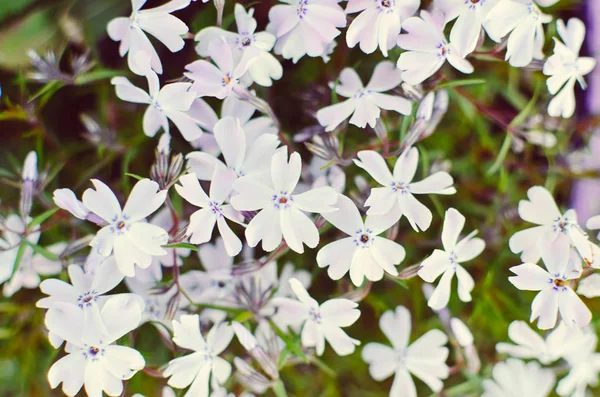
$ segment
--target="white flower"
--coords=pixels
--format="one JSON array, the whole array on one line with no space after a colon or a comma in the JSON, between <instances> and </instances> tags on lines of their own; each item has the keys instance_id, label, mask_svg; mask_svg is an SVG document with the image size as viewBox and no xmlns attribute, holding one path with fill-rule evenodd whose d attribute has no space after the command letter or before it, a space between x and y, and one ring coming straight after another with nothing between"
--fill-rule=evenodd
<instances>
[{"instance_id":1,"label":"white flower","mask_svg":"<svg viewBox=\"0 0 600 397\"><path fill-rule=\"evenodd\" d=\"M460 52L452 43L448 43L443 32L445 24L444 15L436 11L430 13L422 10L419 17L413 17L408 19L402 24L402 28L409 33L401 34L398 38L398 45L407 51L402 53L397 63L398 68L402 70L402 79L412 85L419 84L434 74L447 60L453 67L462 72L468 74L473 72L473 66L461 56Z\"/></svg>"},{"instance_id":2,"label":"white flower","mask_svg":"<svg viewBox=\"0 0 600 397\"><path fill-rule=\"evenodd\" d=\"M561 214L550 192L542 186L534 186L529 189L527 193L529 200L520 200L518 208L518 213L523 220L536 224L537 226L517 232L509 239L509 247L513 253L521 253L521 260L525 262L536 263L547 246L561 245L552 249L568 252L570 244L575 246L583 258L590 263L593 263L591 245L586 235L579 226L575 210L571 209ZM560 236L567 236L567 239L559 239Z\"/></svg>"},{"instance_id":3,"label":"white flower","mask_svg":"<svg viewBox=\"0 0 600 397\"><path fill-rule=\"evenodd\" d=\"M116 264L114 257L109 257L92 272L84 272L80 266L72 265L68 266L69 279L71 280L71 284L58 279L48 279L43 281L40 285L41 292L50 296L40 299L36 304L37 307L48 309L56 308L61 303L68 303L76 306L82 309L84 317L83 327L95 327L96 325L89 318L98 314L91 311L99 311L109 297L103 295L116 287L121 281L123 277ZM55 337L50 338L51 343L58 342L58 345L52 344L56 348L63 342ZM90 332L86 328L83 332ZM144 304L140 302L142 308Z\"/></svg>"},{"instance_id":4,"label":"white flower","mask_svg":"<svg viewBox=\"0 0 600 397\"><path fill-rule=\"evenodd\" d=\"M158 209L165 202L167 191L158 191L158 184L148 179L141 180L134 186L123 210L116 197L109 187L99 180L91 179L95 189L87 189L83 195L83 204L109 224L100 229L90 244L103 256L108 256L113 252L120 271L126 276L133 276L135 272L135 264L141 268L146 268L151 264L153 256L163 256L166 252L161 246L168 242L168 233L158 226L146 223L144 219Z\"/></svg>"},{"instance_id":5,"label":"white flower","mask_svg":"<svg viewBox=\"0 0 600 397\"><path fill-rule=\"evenodd\" d=\"M450 208L446 212L442 232L443 251L437 249L427 258L422 262L418 275L427 282L434 282L441 274L442 276L435 290L429 299L428 304L433 310L440 310L448 304L451 292L451 283L455 274L458 279L458 294L461 301L466 302L471 302L471 292L475 285L472 277L460 264L471 260L478 256L485 248L485 241L480 238L476 238L477 230L473 231L462 240L458 241L461 232L465 224L465 217L454 208Z\"/></svg>"},{"instance_id":6,"label":"white flower","mask_svg":"<svg viewBox=\"0 0 600 397\"><path fill-rule=\"evenodd\" d=\"M272 86L272 80L278 80L282 77L283 69L278 60L269 52L273 47L276 40L274 35L268 32L255 32L257 26L257 22L253 17L254 9L245 10L241 4L236 4L234 11L238 33L229 32L216 27L209 27L202 30L195 36L195 40L199 42L196 48L197 53L201 56L205 57L209 56L209 45L215 38L224 37L233 50L235 59L241 59L244 53L252 48L257 57L249 67L247 73L243 78L247 77L251 80L262 86Z\"/></svg>"},{"instance_id":7,"label":"white flower","mask_svg":"<svg viewBox=\"0 0 600 397\"><path fill-rule=\"evenodd\" d=\"M278 316L283 323L295 326L303 325L301 335L302 347L315 347L317 355L322 355L325 348L325 341L327 341L338 355L343 356L353 353L356 346L360 345L360 341L349 337L341 328L351 326L360 317L360 311L357 304L347 299L331 299L321 304L311 297L299 280L293 278L288 281L298 300L283 297L279 297L273 300L273 304L278 308Z\"/></svg>"},{"instance_id":8,"label":"white flower","mask_svg":"<svg viewBox=\"0 0 600 397\"><path fill-rule=\"evenodd\" d=\"M231 95L237 85L240 84L240 79L246 72L251 64L256 61L259 50L254 47L250 47L244 52L240 58L236 60L232 50L223 37L212 40L208 46L207 53L214 62L216 66L205 60L198 60L186 66L185 76L193 80L192 90L196 92L199 97L206 96L215 97L219 99L223 99Z\"/></svg>"},{"instance_id":9,"label":"white flower","mask_svg":"<svg viewBox=\"0 0 600 397\"><path fill-rule=\"evenodd\" d=\"M117 96L122 100L129 102L147 104L149 105L144 114L143 121L143 129L146 136L153 137L162 128L165 132L169 132L169 119L173 122L187 142L200 138L203 132L198 124L207 124L206 120L210 119L210 114L202 100L196 98L196 93L190 90L192 83L173 83L160 87L159 79L155 72L148 67L148 61L146 53L138 53L135 58L137 63L141 65L140 69L148 81L149 93L135 86L126 77L115 77L110 81L115 86Z\"/></svg>"},{"instance_id":10,"label":"white flower","mask_svg":"<svg viewBox=\"0 0 600 397\"><path fill-rule=\"evenodd\" d=\"M430 330L410 345L411 319L410 313L404 306L399 306L393 311L386 311L379 319L380 328L391 343L392 347L378 343L369 343L362 349L362 359L369 364L369 372L372 378L379 382L396 373L390 392L391 397L417 397L417 392L411 374L423 381L429 388L435 392L441 391L443 387L442 379L448 378L449 369L445 362L450 351L444 346L448 341L447 336L441 331L436 329Z\"/></svg>"},{"instance_id":11,"label":"white flower","mask_svg":"<svg viewBox=\"0 0 600 397\"><path fill-rule=\"evenodd\" d=\"M334 280L338 280L350 270L350 278L355 286L361 286L364 277L371 281L378 281L382 279L385 272L393 276L399 275L396 266L405 258L405 250L401 245L391 240L377 236L395 224L394 220L388 217L370 216L363 222L358 209L351 199L339 194L336 204L337 211L323 214L324 218L349 236L333 242L321 248L317 254L317 262L320 268L329 266L328 275Z\"/></svg>"},{"instance_id":12,"label":"white flower","mask_svg":"<svg viewBox=\"0 0 600 397\"><path fill-rule=\"evenodd\" d=\"M489 36L496 42L500 42L502 38L509 34L505 58L512 67L525 67L534 59L543 59L542 49L544 42L543 24L549 23L553 18L549 15L543 14L536 3L542 6L549 6L557 2L558 0L517 0L501 0L488 12L484 22L484 27Z\"/></svg>"},{"instance_id":13,"label":"white flower","mask_svg":"<svg viewBox=\"0 0 600 397\"><path fill-rule=\"evenodd\" d=\"M268 182L270 173L271 159L279 143L278 135L270 134L260 135L253 141L247 137L245 132L241 127L239 119L232 117L224 117L214 125L214 136L226 162L221 161L214 156L204 152L197 151L189 153L186 157L188 161L188 166L191 172L195 173L196 177L201 180L211 180L216 168L233 170L238 177L247 176Z\"/></svg>"},{"instance_id":14,"label":"white flower","mask_svg":"<svg viewBox=\"0 0 600 397\"><path fill-rule=\"evenodd\" d=\"M374 52L379 47L384 57L388 57L388 51L396 46L396 41L400 33L403 22L408 18L414 15L418 9L420 4L420 0L349 0L345 10L347 14L363 11L353 20L349 27L346 36L347 47L354 48L357 43L360 43L360 48L364 53L369 54Z\"/></svg>"},{"instance_id":15,"label":"white flower","mask_svg":"<svg viewBox=\"0 0 600 397\"><path fill-rule=\"evenodd\" d=\"M217 324L209 331L205 341L200 330L199 315L182 315L180 321L173 320L174 335L173 340L177 346L193 351L193 353L171 360L163 373L164 377L169 377L168 384L175 388L181 389L190 386L184 397L207 397L209 393L209 380L213 390L218 388L230 377L232 365L219 356L227 347L231 341L234 333L231 326L223 323Z\"/></svg>"},{"instance_id":16,"label":"white flower","mask_svg":"<svg viewBox=\"0 0 600 397\"><path fill-rule=\"evenodd\" d=\"M577 293L588 298L594 298L600 296L600 274L596 273L588 276L581 280L580 281L578 286Z\"/></svg>"},{"instance_id":17,"label":"white flower","mask_svg":"<svg viewBox=\"0 0 600 397\"><path fill-rule=\"evenodd\" d=\"M224 240L221 238L217 238L214 244L204 244L199 249L198 255L205 271L189 271L184 274L181 283L195 303L203 303L229 307L237 305L234 299L235 285L232 273L233 263L233 258L228 254Z\"/></svg>"},{"instance_id":18,"label":"white flower","mask_svg":"<svg viewBox=\"0 0 600 397\"><path fill-rule=\"evenodd\" d=\"M561 322L553 331L549 333L545 339L536 332L524 321L513 321L508 328L508 336L516 345L503 342L496 344L496 352L509 354L514 357L525 359L535 359L546 365L550 364L561 358L567 353L573 350L574 346L579 344L582 338L583 334L580 329L572 328Z\"/></svg>"},{"instance_id":19,"label":"white flower","mask_svg":"<svg viewBox=\"0 0 600 397\"><path fill-rule=\"evenodd\" d=\"M471 1L459 0L435 0L434 4L446 15L446 21L456 19L450 34L450 40L463 57L474 51L480 38L481 34L483 21L488 13L499 0L475 0Z\"/></svg>"},{"instance_id":20,"label":"white flower","mask_svg":"<svg viewBox=\"0 0 600 397\"><path fill-rule=\"evenodd\" d=\"M96 327L84 326L83 311L73 304L57 303L57 307L49 310L46 316L46 325L50 331L67 341L67 355L56 362L48 371L48 380L51 387L56 388L61 382L63 392L69 396L75 396L84 385L88 397L102 397L103 391L110 396L119 396L123 391L123 380L129 379L145 366L145 361L141 354L132 348L115 345L114 342L137 327L140 321L142 308L127 295L118 295L107 300L102 309L94 319Z\"/></svg>"},{"instance_id":21,"label":"white flower","mask_svg":"<svg viewBox=\"0 0 600 397\"><path fill-rule=\"evenodd\" d=\"M287 147L282 147L273 155L271 163L271 178L272 186L266 185L251 177L240 178L234 184L234 188L239 194L231 198L231 203L236 210L252 211L261 210L249 223L245 233L247 242L250 247L255 247L262 239L262 248L268 252L275 250L280 243L283 237L289 248L298 253L304 253L304 244L311 248L315 248L319 241L319 234L317 228L311 220L304 212L322 213L335 211L334 205L337 199L337 193L330 187L322 187L299 194L293 194L301 173L301 158L297 152L292 153L288 161Z\"/></svg>"},{"instance_id":22,"label":"white flower","mask_svg":"<svg viewBox=\"0 0 600 397\"><path fill-rule=\"evenodd\" d=\"M274 126L273 120L267 116L262 116L252 118L256 111L255 107L247 101L238 98L232 95L223 100L221 108L221 118L232 117L238 119L242 130L244 131L246 144L251 147L258 137L266 134L277 135L279 129ZM214 135L205 133L198 139L190 143L193 147L215 157L222 153ZM208 130L213 131L215 125L219 119L214 112L214 121Z\"/></svg>"},{"instance_id":23,"label":"white flower","mask_svg":"<svg viewBox=\"0 0 600 397\"><path fill-rule=\"evenodd\" d=\"M369 83L365 88L360 78L353 68L345 68L339 76L340 84L336 85L330 84L339 95L350 99L322 108L317 112L316 116L320 124L326 127L326 131L332 131L343 121L352 115L350 123L364 129L368 125L373 128L380 116L381 109L392 110L405 115L409 115L412 109L410 101L402 97L381 93L397 87L402 80L400 70L396 69L391 61L383 61L376 66Z\"/></svg>"},{"instance_id":24,"label":"white flower","mask_svg":"<svg viewBox=\"0 0 600 397\"><path fill-rule=\"evenodd\" d=\"M587 333L583 342L577 349L572 351L566 358L571 368L568 375L559 382L556 391L560 396L585 397L589 395L585 392L588 386L596 387L598 384L598 376L600 372L600 353L596 352L597 341L598 339L596 333L592 331Z\"/></svg>"},{"instance_id":25,"label":"white flower","mask_svg":"<svg viewBox=\"0 0 600 397\"><path fill-rule=\"evenodd\" d=\"M302 186L305 190L326 186L331 186L336 192L341 193L344 191L346 184L346 176L344 170L340 166L333 164L329 164L329 162L322 158L314 155L308 166L303 169L302 176L303 180L309 183ZM324 170L323 167L327 167Z\"/></svg>"},{"instance_id":26,"label":"white flower","mask_svg":"<svg viewBox=\"0 0 600 397\"><path fill-rule=\"evenodd\" d=\"M3 222L3 230L4 240L0 239L0 279L0 283L7 281L3 287L3 296L10 297L22 288L35 289L41 283L40 275L51 275L59 273L62 269L62 263L60 259L56 260L49 259L40 254L34 252L33 248L28 244L37 245L41 233L37 230L33 230L22 236L28 227L18 215L12 213ZM62 254L68 245L62 242L46 247L46 250L58 256ZM21 244L27 244L23 249L22 256L15 270L15 264ZM28 218L27 223L31 222L32 218ZM22 237L26 242L22 242Z\"/></svg>"},{"instance_id":27,"label":"white flower","mask_svg":"<svg viewBox=\"0 0 600 397\"><path fill-rule=\"evenodd\" d=\"M188 27L178 18L169 14L175 11L185 8L190 4L191 0L173 0L161 6L145 10L140 10L147 0L132 0L132 13L130 17L118 17L109 22L107 29L108 34L113 41L120 41L119 53L122 57L128 54L128 66L136 75L145 73L140 69L134 59L135 54L139 51L143 51L149 55L152 69L157 73L161 74L163 70L159 56L148 38L144 32L149 33L164 44L173 53L181 50L185 44L181 36L188 33Z\"/></svg>"},{"instance_id":28,"label":"white flower","mask_svg":"<svg viewBox=\"0 0 600 397\"><path fill-rule=\"evenodd\" d=\"M590 73L596 65L596 59L589 57L579 57L579 52L583 43L586 31L584 23L576 18L570 18L566 26L562 20L557 20L557 30L563 42L554 37L555 45L554 54L547 59L543 68L543 73L548 76L547 85L549 92L557 95L549 102L548 111L549 116L568 118L574 114L575 106L574 86L577 81L584 90L587 86L583 76Z\"/></svg>"},{"instance_id":29,"label":"white flower","mask_svg":"<svg viewBox=\"0 0 600 397\"><path fill-rule=\"evenodd\" d=\"M532 303L532 313L530 319L531 323L538 317L538 329L549 329L555 326L557 319L557 315L560 311L562 320L570 326L583 327L591 321L592 314L571 287L569 280L578 279L581 274L581 265L579 257L573 250L561 250L559 244L542 251L542 259L547 270L533 263L526 263L509 268L516 276L509 277L509 281L516 287L521 290L539 291ZM563 234L558 239L568 239Z\"/></svg>"},{"instance_id":30,"label":"white flower","mask_svg":"<svg viewBox=\"0 0 600 397\"><path fill-rule=\"evenodd\" d=\"M343 9L338 5L338 1L326 0L285 0L285 4L279 4L272 7L269 12L269 24L266 29L275 35L277 39L274 51L287 59L292 59L294 64L305 55L312 57L319 57L328 54L329 47L336 37L341 33L337 28L342 28L346 26L346 16Z\"/></svg>"},{"instance_id":31,"label":"white flower","mask_svg":"<svg viewBox=\"0 0 600 397\"><path fill-rule=\"evenodd\" d=\"M180 185L174 186L181 197L201 209L191 215L187 231L191 244L202 244L210 241L215 224L217 225L219 233L223 239L227 252L231 256L235 256L242 250L242 244L240 240L233 232L227 223L226 219L241 224L243 219L230 205L224 204L232 190L232 186L236 176L233 171L226 169L216 169L210 185L210 198L203 190L195 174L186 174L179 179Z\"/></svg>"},{"instance_id":32,"label":"white flower","mask_svg":"<svg viewBox=\"0 0 600 397\"><path fill-rule=\"evenodd\" d=\"M496 364L493 369L493 380L487 379L483 380L484 391L481 397L512 397L516 396L539 397L546 397L551 392L556 381L555 376L552 370L543 368L538 363L533 361L526 364L522 361L517 359L509 359L504 362Z\"/></svg>"},{"instance_id":33,"label":"white flower","mask_svg":"<svg viewBox=\"0 0 600 397\"><path fill-rule=\"evenodd\" d=\"M364 169L383 187L372 188L370 195L364 205L369 207L367 215L387 215L398 221L404 214L415 231L428 229L432 220L432 212L415 198L413 194L439 194L450 195L455 193L456 189L452 187L453 179L447 172L441 171L435 173L418 182L412 182L417 169L419 154L417 149L413 147L406 150L398 157L392 174L389 170L384 158L378 153L374 151L360 151L357 155L359 160L354 160L355 164Z\"/></svg>"}]
</instances>

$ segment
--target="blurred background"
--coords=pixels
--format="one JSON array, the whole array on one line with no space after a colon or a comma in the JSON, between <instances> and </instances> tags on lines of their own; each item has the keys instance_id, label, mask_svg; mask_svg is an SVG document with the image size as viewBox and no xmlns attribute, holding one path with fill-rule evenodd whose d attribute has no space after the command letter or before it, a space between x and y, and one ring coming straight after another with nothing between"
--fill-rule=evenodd
<instances>
[{"instance_id":1,"label":"blurred background","mask_svg":"<svg viewBox=\"0 0 600 397\"><path fill-rule=\"evenodd\" d=\"M419 262L438 246L444 209L454 206L467 217L466 231L477 228L487 244L487 251L466 266L477 282L471 303L464 304L453 296L448 309L471 328L483 365L480 376L452 375L446 382L445 396L477 396L481 379L489 375L494 362L503 359L495 353L495 343L507 340L507 325L514 320L528 320L533 293L517 291L507 280L509 267L520 264L519 257L508 250L508 237L525 226L515 208L530 186L543 185L552 191L562 207L575 206L581 223L600 212L600 184L597 173L600 168L600 138L594 138L600 116L600 67L589 79L586 93L577 88L578 111L571 120L549 119L545 112L549 98L540 68L514 69L492 52L493 43L486 41L482 49L470 58L476 70L463 85L450 82L468 78L447 68L425 83L424 91L444 83L451 99L448 112L434 134L417 145L421 153L420 176L437 169L446 169L454 176L457 195L423 200L435 212L432 227L417 235L403 219L397 239L408 250L402 268ZM145 88L145 80L128 72L125 59L119 57L117 44L106 35L106 25L113 17L130 15L131 5L127 0L0 0L0 216L18 212L20 171L27 152L35 150L45 186L34 206L34 216L52 207L52 190L66 186L80 195L92 177L99 178L126 197L135 180L123 175L128 172L148 177L158 137L151 139L142 133L143 107L118 100L109 81L114 76L128 76L135 84ZM381 54L368 54L346 48L344 31L329 62L305 57L296 64L283 60L284 77L269 88L256 87L257 95L269 101L282 125L282 135L307 162L312 155L300 138L322 133L313 114L333 100L327 83L334 80L345 66L354 67L366 82ZM9 299L0 297L0 396L61 396L61 390L50 391L45 374L59 353L49 345L43 323L43 312L35 307L40 291L23 289ZM282 377L290 396L387 396L392 379L379 383L372 380L358 350L349 357L337 357L329 347L322 358L323 366L301 365L283 370ZM347 332L361 341L386 341L376 321L383 312L404 304L413 314L412 341L431 328L441 327L439 318L427 307L419 277L403 281L386 280L376 283L360 305L362 316ZM563 0L546 11L558 18L581 17L589 27L583 54L600 55L600 1ZM279 263L290 262L313 273L312 295L320 301L352 290L347 279L335 284L315 262L316 249L301 256L289 252ZM135 347L142 352L149 366L158 367L172 358L152 326L146 325L136 332ZM185 65L198 58L191 38L182 51L171 55L161 44L156 45L165 69L160 82L179 80ZM193 34L216 23L214 4L197 2L174 14L185 22ZM344 158L351 158L358 149L382 147L373 130L350 126L342 133ZM58 212L57 221L41 235L42 246L79 237L66 223L71 215ZM141 392L148 396L158 396L164 381L140 372L127 384L126 395ZM412 119L392 114L384 116L392 148L403 138ZM268 23L268 11L277 1L240 1L245 7L254 7L259 31ZM346 169L346 194L361 195L354 178L361 171L352 165ZM223 27L234 31L233 2L226 0ZM172 143L173 153L188 153L192 148L175 132ZM545 54L551 54L555 23L547 24ZM600 313L598 301L585 300L593 313ZM201 268L193 255L185 269ZM163 0L147 0L146 9L161 4ZM421 396L431 393L417 381ZM400 54L398 48L389 55L394 62ZM208 100L218 113L219 102ZM231 379L231 389L240 390ZM593 326L600 326L597 315Z\"/></svg>"}]
</instances>

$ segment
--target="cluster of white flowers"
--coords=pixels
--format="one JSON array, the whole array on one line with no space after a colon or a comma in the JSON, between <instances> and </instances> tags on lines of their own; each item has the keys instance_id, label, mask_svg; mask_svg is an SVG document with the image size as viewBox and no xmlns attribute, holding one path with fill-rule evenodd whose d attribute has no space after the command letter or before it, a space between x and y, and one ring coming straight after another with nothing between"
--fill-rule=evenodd
<instances>
[{"instance_id":1,"label":"cluster of white flowers","mask_svg":"<svg viewBox=\"0 0 600 397\"><path fill-rule=\"evenodd\" d=\"M431 134L448 106L448 93L420 87L447 63L462 73L474 73L477 51L487 37L507 48L505 58L513 67L524 67L543 60L544 25L553 19L540 11L558 0L434 0L429 9L422 9L419 0L349 0L344 10L337 0L284 0L270 9L267 30L259 33L252 9L234 4L235 32L207 26L195 35L197 60L187 65L181 81L160 85L163 62L145 33L151 34L174 53L184 48L189 28L172 13L190 6L191 0L173 0L157 8L144 9L145 0L132 0L132 15L112 20L107 29L132 72L147 79L148 92L135 86L125 77L112 78L119 99L145 105L142 124L145 135L152 138L162 129L151 179L139 178L124 205L107 184L94 178L79 200L69 188L53 191L55 205L100 228L83 243L60 243L44 248L38 247L42 222L30 218L31 192L38 178L35 152L26 158L23 174L24 210L3 220L0 259L0 280L8 297L21 288L38 288L47 296L36 303L44 312L50 343L65 353L48 371L49 384L74 397L83 387L89 397L120 396L125 381L144 369L169 379L162 396L175 396L173 389L187 389L185 397L228 396L225 387L235 365L237 380L250 392L258 394L283 387L278 372L292 353L301 357L323 355L327 343L338 356L351 355L362 342L350 336L361 314L355 295L337 296L320 303L308 294L312 275L287 263L279 274L276 259L288 250L302 255L307 247L316 251L316 262L335 281L347 276L359 292L384 279L406 279L397 268L408 256L396 233L403 217L416 233L429 230L435 215L417 196L456 194L455 181L447 170L426 171L418 178L419 150L414 144ZM514 356L493 366L492 379L483 380L484 396L548 396L556 382L555 372L544 367L563 359L571 370L556 386L559 396L583 396L588 385L596 385L600 364L596 334L587 327L593 316L579 296L600 297L600 283L591 268L600 268L600 249L580 226L574 209L561 213L548 189L535 185L518 207L520 218L537 226L515 233L508 243L512 252L521 255L522 265L511 267L510 282L520 290L539 291L532 302L531 319L542 330L555 329L544 339L522 321L512 322L508 335L516 344L500 343L497 352ZM443 380L456 373L446 364L450 351L446 344L455 340L475 373L479 367L472 334L458 318L449 319L448 308L455 274L459 301L470 302L476 285L467 265L484 251L486 244L475 230L461 237L468 219L455 208L445 210L440 246L412 270L428 284L428 306L439 315L446 330L431 329L410 344L411 312L404 306L382 313L378 324L392 346L371 342L362 347L362 358L372 378L379 382L395 374L389 396L418 396L413 375L435 392L443 390ZM269 88L285 72L277 55L295 63L305 56L328 59L347 24L346 45L370 55L378 49L386 59L399 47L397 63L385 60L377 64L366 87L354 68L344 67L330 88L346 100L317 110L315 117L328 134L342 127L345 120L359 128L371 127L383 141L384 151L360 150L352 161L303 164L301 156L279 134L279 125L270 106L250 89L253 84ZM570 118L575 112L574 86L596 66L593 58L579 57L586 30L581 20L557 21L554 54L541 63L552 99L547 106L549 116ZM139 351L116 342L148 321L154 323L175 357L159 369L148 367ZM394 153L388 152L383 110L416 117L404 144ZM170 121L195 150L184 157L170 156ZM362 174L363 198L349 194L342 165ZM261 370L227 350L235 335ZM68 250L81 249L89 242L91 249L84 264L66 262ZM188 270L185 264L195 249L204 270ZM220 117L203 98L223 100ZM334 241L320 244L329 223L343 233L328 230ZM40 281L40 275L57 275L66 269L70 283L54 277ZM587 220L587 229L600 229L600 215ZM411 99L396 95L399 86ZM448 40L443 29L452 22ZM248 313L233 321L232 313ZM163 269L174 276L163 278Z\"/></svg>"}]
</instances>

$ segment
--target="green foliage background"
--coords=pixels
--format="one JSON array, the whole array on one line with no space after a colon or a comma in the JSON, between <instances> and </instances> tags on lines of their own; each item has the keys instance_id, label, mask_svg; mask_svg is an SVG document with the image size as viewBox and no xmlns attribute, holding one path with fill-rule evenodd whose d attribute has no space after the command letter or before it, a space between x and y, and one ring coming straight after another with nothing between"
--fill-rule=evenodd
<instances>
[{"instance_id":1,"label":"green foliage background","mask_svg":"<svg viewBox=\"0 0 600 397\"><path fill-rule=\"evenodd\" d=\"M0 107L0 214L5 216L18 209L18 172L28 151L37 150L40 169L49 171L48 186L34 207L33 217L52 207L51 192L58 187L70 187L80 194L93 176L101 179L126 196L135 180L123 174L128 172L148 177L157 140L145 137L141 131L142 107L118 100L109 81L113 75L125 75L144 88L145 81L127 71L125 61L118 57L118 45L106 37L106 25L110 19L131 12L128 0L13 0L0 2L0 82L3 92ZM486 252L466 266L477 282L471 303L461 303L454 294L448 308L472 329L483 364L480 377L458 372L446 381L445 397L481 394L480 380L489 375L494 362L503 359L495 353L494 344L507 339L507 327L512 320L528 320L533 293L517 291L508 281L509 267L520 263L519 257L508 250L507 238L524 226L516 214L516 206L532 185L544 185L556 194L557 200L565 207L573 179L591 175L574 175L565 167L565 155L585 142L595 118L557 124L556 129L557 146L549 150L530 145L517 155L510 150L510 131L538 112L543 114L548 100L541 72L516 69L494 57L481 54L472 58L476 73L466 76L447 68L424 87L428 90L445 85L450 94L450 109L434 135L417 145L422 157L418 172L425 176L431 167L449 159L458 194L424 199L427 206L435 208L432 228L417 235L403 219L397 240L408 250L402 268L419 262L438 246L444 209L454 207L467 216L466 230L478 229L487 243ZM50 391L45 377L50 364L61 354L48 344L43 324L43 312L33 305L42 295L36 290L22 290L10 299L0 298L0 396L60 396L60 391ZM357 49L346 49L343 32L332 60L325 65L321 59L303 58L297 65L284 61L284 78L269 89L257 87L257 93L271 104L282 123L282 134L307 160L310 154L303 145L292 143L293 134L315 123L313 112L332 101L327 82L335 79L343 66L353 66L366 80L381 57L378 53L366 56ZM289 396L326 396L375 397L387 396L392 379L379 384L371 379L358 349L351 357L337 357L329 347L318 366L303 364L282 370L282 377ZM348 329L348 334L365 342L376 341L387 343L376 321L384 311L405 304L413 314L412 341L431 328L441 327L438 317L428 308L421 291L422 280L415 278L402 282L387 279L375 284L360 306L362 314L358 322ZM73 55L88 52L97 65L71 83L52 82L45 85L28 81L26 75L30 68L26 50L32 48L42 53L51 49L61 56L64 68ZM351 291L348 279L334 284L315 263L316 251L308 251L305 255L286 254L279 263L289 260L313 273L312 293L319 301ZM165 364L171 357L152 326L146 325L136 332L135 345L152 368ZM116 131L118 148L95 146L81 137L85 129L78 115L84 113L93 117L103 126ZM184 65L196 58L191 39L182 52L171 55L158 43L165 68L162 83L180 77ZM197 2L178 14L194 32L214 24L216 17L213 5ZM381 146L373 132L351 127L341 134L344 145L343 157L350 157L359 149ZM68 214L59 212L39 242L43 246L75 237ZM157 397L163 381L139 372L127 385L127 395L138 392ZM403 138L411 119L388 113L385 119L393 146ZM583 2L563 0L549 12L564 17L580 12ZM260 31L266 26L268 10L275 1L242 2L245 6L255 6ZM347 167L347 193L356 190L352 177L360 173L358 167ZM186 153L192 149L174 132L173 151ZM224 25L232 25L232 3L227 0ZM198 260L192 255L185 269L200 268ZM600 309L597 301L585 300L594 314ZM324 241L333 238L336 232L330 229L322 237ZM551 37L555 29L553 24L547 26L547 37ZM417 382L421 396L430 392ZM390 56L394 61L400 53L396 48ZM553 49L549 39L544 51ZM150 7L161 1L147 1Z\"/></svg>"}]
</instances>

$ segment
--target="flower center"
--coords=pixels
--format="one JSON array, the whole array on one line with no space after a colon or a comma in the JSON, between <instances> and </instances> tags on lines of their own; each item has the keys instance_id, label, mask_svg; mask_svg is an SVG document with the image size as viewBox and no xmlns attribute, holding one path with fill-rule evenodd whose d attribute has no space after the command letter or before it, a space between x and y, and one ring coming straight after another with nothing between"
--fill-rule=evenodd
<instances>
[{"instance_id":1,"label":"flower center","mask_svg":"<svg viewBox=\"0 0 600 397\"><path fill-rule=\"evenodd\" d=\"M297 10L297 14L300 19L302 19L306 16L308 9L307 11L308 0L299 0Z\"/></svg>"},{"instance_id":2,"label":"flower center","mask_svg":"<svg viewBox=\"0 0 600 397\"><path fill-rule=\"evenodd\" d=\"M214 214L215 214L222 217L223 215L222 208L220 204L214 201L212 201L209 203L209 207L213 213Z\"/></svg>"},{"instance_id":3,"label":"flower center","mask_svg":"<svg viewBox=\"0 0 600 397\"><path fill-rule=\"evenodd\" d=\"M322 317L319 310L314 308L311 308L309 311L309 319L318 324L321 324L322 318Z\"/></svg>"},{"instance_id":4,"label":"flower center","mask_svg":"<svg viewBox=\"0 0 600 397\"><path fill-rule=\"evenodd\" d=\"M226 86L231 83L232 79L232 77L230 73L227 73L222 79L222 85L225 86Z\"/></svg>"},{"instance_id":5,"label":"flower center","mask_svg":"<svg viewBox=\"0 0 600 397\"><path fill-rule=\"evenodd\" d=\"M438 51L439 49L438 56L438 57L442 58L446 58L449 55L450 51L448 47L448 43L445 41L443 41L437 45Z\"/></svg>"},{"instance_id":6,"label":"flower center","mask_svg":"<svg viewBox=\"0 0 600 397\"><path fill-rule=\"evenodd\" d=\"M81 308L87 307L91 307L93 303L97 300L97 292L94 290L85 293L79 296L77 300L77 305Z\"/></svg>"},{"instance_id":7,"label":"flower center","mask_svg":"<svg viewBox=\"0 0 600 397\"><path fill-rule=\"evenodd\" d=\"M280 209L285 209L290 208L293 201L293 197L286 192L285 191L281 191L277 194L273 195L272 200L273 203L275 208Z\"/></svg>"},{"instance_id":8,"label":"flower center","mask_svg":"<svg viewBox=\"0 0 600 397\"><path fill-rule=\"evenodd\" d=\"M359 229L355 234L353 241L356 247L364 248L368 248L372 245L373 239L372 234L372 230L370 229Z\"/></svg>"},{"instance_id":9,"label":"flower center","mask_svg":"<svg viewBox=\"0 0 600 397\"><path fill-rule=\"evenodd\" d=\"M101 358L100 357L104 355L104 349L100 348L101 347L85 345L81 350L82 353L85 359L89 359L92 361L97 361ZM102 343L102 341L99 342Z\"/></svg>"},{"instance_id":10,"label":"flower center","mask_svg":"<svg viewBox=\"0 0 600 397\"><path fill-rule=\"evenodd\" d=\"M128 218L127 216L123 214L120 218L115 216L112 220L112 224L111 228L113 233L121 235L122 234L128 230L130 225L127 223Z\"/></svg>"},{"instance_id":11,"label":"flower center","mask_svg":"<svg viewBox=\"0 0 600 397\"><path fill-rule=\"evenodd\" d=\"M552 226L554 232L564 233L566 234L573 225L571 221L568 216L561 216L555 220Z\"/></svg>"},{"instance_id":12,"label":"flower center","mask_svg":"<svg viewBox=\"0 0 600 397\"><path fill-rule=\"evenodd\" d=\"M567 281L559 279L554 279L553 284L558 287L561 287L566 285L567 283Z\"/></svg>"},{"instance_id":13,"label":"flower center","mask_svg":"<svg viewBox=\"0 0 600 397\"><path fill-rule=\"evenodd\" d=\"M561 275L555 273L554 278L550 278L549 282L553 285L553 289L556 291L565 291L569 288L568 285L568 280L566 280L566 277L562 277Z\"/></svg>"},{"instance_id":14,"label":"flower center","mask_svg":"<svg viewBox=\"0 0 600 397\"><path fill-rule=\"evenodd\" d=\"M388 8L391 7L391 1L389 0L382 0L381 2L381 6Z\"/></svg>"},{"instance_id":15,"label":"flower center","mask_svg":"<svg viewBox=\"0 0 600 397\"><path fill-rule=\"evenodd\" d=\"M246 37L242 39L241 44L246 47L250 45L251 43L251 39L248 37Z\"/></svg>"},{"instance_id":16,"label":"flower center","mask_svg":"<svg viewBox=\"0 0 600 397\"><path fill-rule=\"evenodd\" d=\"M391 187L394 192L400 192L401 194L405 194L409 193L410 187L410 185L401 181L402 182L392 182Z\"/></svg>"}]
</instances>

